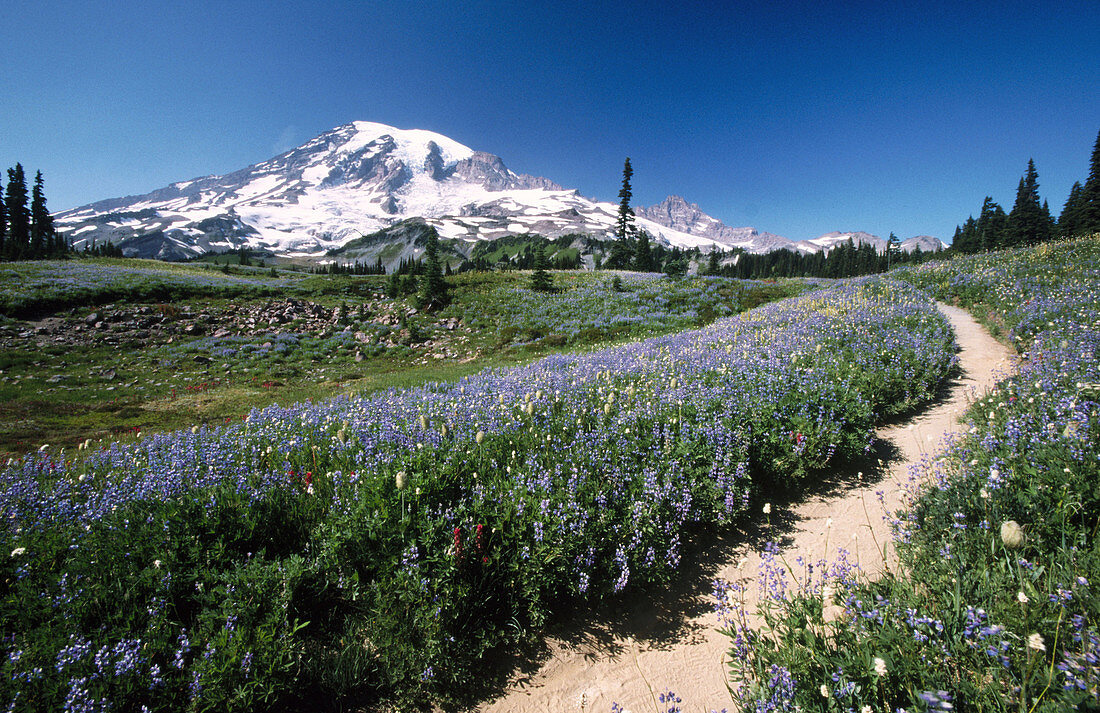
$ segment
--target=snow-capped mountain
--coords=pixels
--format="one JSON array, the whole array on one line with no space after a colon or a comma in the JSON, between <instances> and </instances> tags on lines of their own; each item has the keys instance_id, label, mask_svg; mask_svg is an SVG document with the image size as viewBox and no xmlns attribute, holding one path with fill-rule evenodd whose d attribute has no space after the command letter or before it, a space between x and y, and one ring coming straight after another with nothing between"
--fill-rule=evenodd
<instances>
[{"instance_id":1,"label":"snow-capped mountain","mask_svg":"<svg viewBox=\"0 0 1100 713\"><path fill-rule=\"evenodd\" d=\"M688 202L680 196L670 196L655 206L635 208L636 215L656 223L690 234L709 238L729 247L741 248L749 252L760 253L782 248L791 249L793 243L790 239L766 232L760 232L751 227L731 227L702 212L696 204Z\"/></svg>"},{"instance_id":2,"label":"snow-capped mountain","mask_svg":"<svg viewBox=\"0 0 1100 713\"><path fill-rule=\"evenodd\" d=\"M880 252L886 251L886 240L862 231L852 232L830 232L813 239L794 242L789 238L766 232L761 232L752 227L731 227L702 212L696 204L688 202L680 196L670 196L654 206L635 209L637 215L679 231L713 239L729 247L740 248L753 253L763 253L778 249L784 249L806 253L826 252L850 240L856 246L870 244ZM931 236L916 236L900 243L900 249L904 252L910 252L919 247L923 251L938 251L946 248L946 244Z\"/></svg>"},{"instance_id":3,"label":"snow-capped mountain","mask_svg":"<svg viewBox=\"0 0 1100 713\"><path fill-rule=\"evenodd\" d=\"M601 237L614 233L618 205L588 199L549 180L511 172L497 155L476 151L440 134L421 130L403 130L377 123L355 122L326 132L300 147L263 162L223 176L210 176L176 183L145 195L106 200L57 214L58 228L78 246L111 240L128 255L174 259L245 246L287 255L321 255L356 238L412 217L422 217L444 237L473 241L529 232L555 237L570 233L586 233ZM709 248L717 242L643 219L637 225L665 244Z\"/></svg>"},{"instance_id":4,"label":"snow-capped mountain","mask_svg":"<svg viewBox=\"0 0 1100 713\"><path fill-rule=\"evenodd\" d=\"M127 256L178 259L245 246L287 256L320 256L353 240L412 218L421 218L442 237L469 242L525 233L556 237L576 232L602 238L614 235L619 205L587 198L548 179L512 172L498 156L475 150L438 133L357 121L324 133L300 147L233 173L179 182L144 195L105 200L56 214L57 227L80 248L91 243L114 242ZM800 243L752 228L730 228L674 195L654 207L637 209L636 227L664 244L704 250L738 248L760 253L780 248L813 252L830 247L836 233ZM879 240L862 232L859 239Z\"/></svg>"},{"instance_id":5,"label":"snow-capped mountain","mask_svg":"<svg viewBox=\"0 0 1100 713\"><path fill-rule=\"evenodd\" d=\"M886 240L862 231L854 232L830 232L813 239L799 241L793 244L796 249L804 253L815 253L823 251L827 252L838 245L851 241L857 247L869 244L875 247L878 252L884 252L887 244ZM947 246L943 242L931 236L921 235L899 242L901 252L911 252L918 248L923 252L944 250Z\"/></svg>"}]
</instances>

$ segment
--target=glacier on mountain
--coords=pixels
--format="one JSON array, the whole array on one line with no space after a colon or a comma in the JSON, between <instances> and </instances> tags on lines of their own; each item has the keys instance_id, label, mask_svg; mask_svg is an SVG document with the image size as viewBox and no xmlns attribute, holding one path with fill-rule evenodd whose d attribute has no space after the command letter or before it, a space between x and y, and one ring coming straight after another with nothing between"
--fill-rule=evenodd
<instances>
[{"instance_id":1,"label":"glacier on mountain","mask_svg":"<svg viewBox=\"0 0 1100 713\"><path fill-rule=\"evenodd\" d=\"M246 246L284 256L320 256L352 240L413 217L423 218L443 238L477 242L530 231L550 238L577 232L604 239L614 234L619 205L589 199L550 180L510 171L499 156L474 150L441 134L424 130L404 130L378 123L356 121L323 133L299 147L262 162L222 176L208 176L175 183L144 195L104 200L56 214L56 225L79 248L94 243L114 242L128 256L179 259ZM664 244L701 250L741 248L754 253L786 248L808 252L822 249L828 236L798 243L750 228L730 228L674 195L655 207L637 209L636 226Z\"/></svg>"}]
</instances>

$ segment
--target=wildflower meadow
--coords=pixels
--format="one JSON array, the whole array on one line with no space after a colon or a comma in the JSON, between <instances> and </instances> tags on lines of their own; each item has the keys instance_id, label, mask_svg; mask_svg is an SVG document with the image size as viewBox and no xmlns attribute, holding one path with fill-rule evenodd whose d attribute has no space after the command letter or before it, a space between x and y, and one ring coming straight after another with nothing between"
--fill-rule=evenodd
<instances>
[{"instance_id":1,"label":"wildflower meadow","mask_svg":"<svg viewBox=\"0 0 1100 713\"><path fill-rule=\"evenodd\" d=\"M939 299L962 305L1020 351L1020 370L972 405L965 417L965 429L916 473L910 505L893 521L900 565L876 581L868 581L842 556L814 567L791 566L766 550L760 575L762 628L750 627L736 586L718 582L715 590L732 644L730 660L737 698L746 710L775 711L1093 710L1100 704L1100 557L1096 532L1100 518L1100 361L1100 241L1093 238L926 264L894 274Z\"/></svg>"},{"instance_id":2,"label":"wildflower meadow","mask_svg":"<svg viewBox=\"0 0 1100 713\"><path fill-rule=\"evenodd\" d=\"M714 322L707 327L576 355L553 355L521 367L487 370L450 382L252 411L244 420L66 452L45 449L8 464L0 477L0 631L0 701L10 710L246 710L299 707L308 700L455 706L475 701L487 682L486 662L535 639L549 619L564 610L665 583L676 573L689 531L736 522L761 488L796 484L833 460L865 452L876 422L925 402L955 363L952 332L930 298L906 282L878 278L837 284Z\"/></svg>"}]
</instances>

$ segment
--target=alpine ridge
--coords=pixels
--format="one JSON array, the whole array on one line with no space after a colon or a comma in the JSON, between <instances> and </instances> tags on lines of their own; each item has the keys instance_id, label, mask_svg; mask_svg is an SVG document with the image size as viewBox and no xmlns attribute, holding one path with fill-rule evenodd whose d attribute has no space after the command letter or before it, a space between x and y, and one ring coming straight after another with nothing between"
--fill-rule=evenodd
<instances>
[{"instance_id":1,"label":"alpine ridge","mask_svg":"<svg viewBox=\"0 0 1100 713\"><path fill-rule=\"evenodd\" d=\"M618 205L585 197L546 178L514 173L499 156L470 148L441 134L424 130L406 130L359 120L327 131L299 147L262 162L228 174L181 181L143 195L103 200L56 214L57 228L79 248L111 241L128 256L175 260L245 247L283 256L320 257L364 236L417 217L436 230L440 237L467 243L529 232L552 238L574 233L606 239L614 234ZM637 209L636 227L664 244L704 250L738 248L757 253L780 249L814 252L831 247L827 236L800 243L752 228L730 228L677 196L672 196L654 207ZM864 233L853 233L858 239L885 242Z\"/></svg>"}]
</instances>

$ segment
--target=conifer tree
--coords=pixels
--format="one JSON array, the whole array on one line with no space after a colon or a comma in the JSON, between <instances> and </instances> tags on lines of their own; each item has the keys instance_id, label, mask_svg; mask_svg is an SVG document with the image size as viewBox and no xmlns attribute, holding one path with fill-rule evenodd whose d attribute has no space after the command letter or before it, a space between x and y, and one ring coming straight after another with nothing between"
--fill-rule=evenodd
<instances>
[{"instance_id":1,"label":"conifer tree","mask_svg":"<svg viewBox=\"0 0 1100 713\"><path fill-rule=\"evenodd\" d=\"M710 275L715 276L719 274L721 269L719 251L717 247L713 247L709 255L707 267L707 274Z\"/></svg>"},{"instance_id":2,"label":"conifer tree","mask_svg":"<svg viewBox=\"0 0 1100 713\"><path fill-rule=\"evenodd\" d=\"M41 171L37 171L32 191L32 197L30 211L31 226L30 257L38 259L43 258L54 251L54 228L53 219L46 207L46 201L43 189L43 180Z\"/></svg>"},{"instance_id":3,"label":"conifer tree","mask_svg":"<svg viewBox=\"0 0 1100 713\"><path fill-rule=\"evenodd\" d=\"M1033 160L1029 159L1027 171L1020 181L1014 206L1008 216L1007 237L1009 247L1035 244L1048 239L1049 222L1044 217L1039 199L1037 174Z\"/></svg>"},{"instance_id":4,"label":"conifer tree","mask_svg":"<svg viewBox=\"0 0 1100 713\"><path fill-rule=\"evenodd\" d=\"M633 266L636 271L647 272L653 270L653 261L648 232L644 231L638 231L635 247Z\"/></svg>"},{"instance_id":5,"label":"conifer tree","mask_svg":"<svg viewBox=\"0 0 1100 713\"><path fill-rule=\"evenodd\" d=\"M978 243L977 234L977 225L973 216L969 216L962 226L957 246L958 251L969 254L978 252L981 249Z\"/></svg>"},{"instance_id":6,"label":"conifer tree","mask_svg":"<svg viewBox=\"0 0 1100 713\"><path fill-rule=\"evenodd\" d=\"M425 254L425 262L422 269L419 303L422 308L429 311L443 307L447 301L447 284L444 279L439 259L439 250L438 237L433 233L428 239Z\"/></svg>"},{"instance_id":7,"label":"conifer tree","mask_svg":"<svg viewBox=\"0 0 1100 713\"><path fill-rule=\"evenodd\" d=\"M1100 232L1100 132L1098 134L1091 156L1089 174L1081 193L1080 205L1078 215L1078 234L1091 234Z\"/></svg>"},{"instance_id":8,"label":"conifer tree","mask_svg":"<svg viewBox=\"0 0 1100 713\"><path fill-rule=\"evenodd\" d=\"M535 291L546 292L553 292L554 290L552 278L548 271L549 262L544 250L537 249L534 259L534 271L531 277L531 289Z\"/></svg>"},{"instance_id":9,"label":"conifer tree","mask_svg":"<svg viewBox=\"0 0 1100 713\"><path fill-rule=\"evenodd\" d=\"M1083 202L1083 187L1079 181L1073 184L1058 221L1058 231L1062 236L1069 237L1077 235L1081 224L1081 213Z\"/></svg>"},{"instance_id":10,"label":"conifer tree","mask_svg":"<svg viewBox=\"0 0 1100 713\"><path fill-rule=\"evenodd\" d=\"M1048 201L1044 199L1041 209L1041 215L1042 219L1040 240L1045 242L1052 240L1057 236L1057 223L1050 210Z\"/></svg>"},{"instance_id":11,"label":"conifer tree","mask_svg":"<svg viewBox=\"0 0 1100 713\"><path fill-rule=\"evenodd\" d=\"M5 196L5 203L8 215L7 255L12 259L21 259L25 257L28 251L30 242L30 213L27 206L27 192L24 172L21 164L17 163L13 169L8 169L8 184Z\"/></svg>"},{"instance_id":12,"label":"conifer tree","mask_svg":"<svg viewBox=\"0 0 1100 713\"><path fill-rule=\"evenodd\" d=\"M620 199L616 235L622 241L634 234L634 213L630 205L632 194L630 181L633 173L629 157L627 157L624 164L622 186L618 195Z\"/></svg>"},{"instance_id":13,"label":"conifer tree","mask_svg":"<svg viewBox=\"0 0 1100 713\"><path fill-rule=\"evenodd\" d=\"M975 226L975 251L994 250L1007 244L1008 238L1006 234L1007 217L1002 207L988 195L984 200L981 212Z\"/></svg>"}]
</instances>

